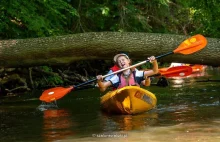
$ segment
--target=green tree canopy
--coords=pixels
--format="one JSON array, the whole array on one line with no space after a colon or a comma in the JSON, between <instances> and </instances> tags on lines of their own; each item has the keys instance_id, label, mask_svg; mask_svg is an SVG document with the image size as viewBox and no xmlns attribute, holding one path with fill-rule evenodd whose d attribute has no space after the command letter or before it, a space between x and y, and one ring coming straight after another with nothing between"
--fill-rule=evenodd
<instances>
[{"instance_id":1,"label":"green tree canopy","mask_svg":"<svg viewBox=\"0 0 220 142\"><path fill-rule=\"evenodd\" d=\"M50 36L68 33L70 32L68 28L69 20L72 17L77 17L77 11L70 5L66 1L60 0L34 0L36 1L30 0L1 0L0 9L0 35L2 39L18 38L39 37Z\"/></svg>"},{"instance_id":2,"label":"green tree canopy","mask_svg":"<svg viewBox=\"0 0 220 142\"><path fill-rule=\"evenodd\" d=\"M1 0L0 9L0 39L11 39L22 38L39 37L61 35L72 33L110 31L133 32L143 32L164 33L181 34L190 35L198 33L211 37L220 37L219 28L220 30L220 4L215 0L191 0L193 1L185 0L112 0L110 1L90 0L32 0Z\"/></svg>"}]
</instances>

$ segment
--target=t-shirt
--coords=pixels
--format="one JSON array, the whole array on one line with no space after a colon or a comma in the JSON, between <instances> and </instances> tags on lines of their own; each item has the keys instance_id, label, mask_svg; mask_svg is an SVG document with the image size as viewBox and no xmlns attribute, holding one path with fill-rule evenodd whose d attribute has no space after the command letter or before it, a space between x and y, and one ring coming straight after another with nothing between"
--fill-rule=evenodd
<instances>
[{"instance_id":1,"label":"t-shirt","mask_svg":"<svg viewBox=\"0 0 220 142\"><path fill-rule=\"evenodd\" d=\"M109 81L114 75L115 74L108 76L105 78L104 79L105 81ZM110 74L114 71L110 70L108 70L110 71L106 74Z\"/></svg>"}]
</instances>

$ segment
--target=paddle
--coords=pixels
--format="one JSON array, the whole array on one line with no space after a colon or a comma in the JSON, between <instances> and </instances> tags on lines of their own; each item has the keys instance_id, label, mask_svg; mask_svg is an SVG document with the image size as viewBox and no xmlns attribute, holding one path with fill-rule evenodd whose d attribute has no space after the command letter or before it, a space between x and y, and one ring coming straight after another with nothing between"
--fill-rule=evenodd
<instances>
[{"instance_id":1,"label":"paddle","mask_svg":"<svg viewBox=\"0 0 220 142\"><path fill-rule=\"evenodd\" d=\"M164 54L156 57L156 59L158 59L162 57L177 53L187 55L187 54L191 54L200 50L206 46L207 45L207 41L205 37L199 34L198 34L187 39L180 44L177 49L174 49L176 50ZM49 89L44 91L40 97L40 100L46 102L51 102L57 100L61 98L71 91L80 86L82 86L88 84L97 80L96 78L77 85L74 85L66 88L62 87L57 87ZM125 70L139 66L148 62L150 61L148 60L146 60L141 62L114 72L110 74L104 75L103 78L104 78L111 75L116 74Z\"/></svg>"},{"instance_id":2,"label":"paddle","mask_svg":"<svg viewBox=\"0 0 220 142\"><path fill-rule=\"evenodd\" d=\"M189 66L178 66L169 68L165 71L158 71L161 73L159 74L168 78L171 77L184 77L189 75L192 74L192 68Z\"/></svg>"}]
</instances>

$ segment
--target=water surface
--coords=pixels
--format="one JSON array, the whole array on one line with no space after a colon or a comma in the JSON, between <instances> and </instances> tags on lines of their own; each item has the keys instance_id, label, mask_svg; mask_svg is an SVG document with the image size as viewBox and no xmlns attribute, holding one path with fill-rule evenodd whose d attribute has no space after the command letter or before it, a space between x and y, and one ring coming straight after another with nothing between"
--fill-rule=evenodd
<instances>
[{"instance_id":1,"label":"water surface","mask_svg":"<svg viewBox=\"0 0 220 142\"><path fill-rule=\"evenodd\" d=\"M37 109L42 103L37 99L29 98L14 102L3 102L0 106L0 141L5 142L21 141L23 142L28 141L32 142L45 141L45 142L56 141L70 142L75 141L140 141L154 142L169 141L193 142L197 141L208 142L216 142L220 141L220 107L219 102L220 82L216 81L220 79L220 72L218 68L214 69L208 68L202 77L194 77L183 79L170 79L170 87L165 87L151 86L146 88L157 96L158 102L156 108L148 112L136 115L108 115L100 111L100 97L102 96L96 88L74 91L64 97L57 102L58 108L43 110Z\"/></svg>"}]
</instances>

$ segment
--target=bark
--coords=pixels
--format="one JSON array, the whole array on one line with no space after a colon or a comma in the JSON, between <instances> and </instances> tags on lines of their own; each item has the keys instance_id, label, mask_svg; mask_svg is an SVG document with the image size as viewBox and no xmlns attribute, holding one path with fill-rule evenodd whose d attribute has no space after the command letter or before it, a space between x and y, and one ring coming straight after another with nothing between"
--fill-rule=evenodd
<instances>
[{"instance_id":1,"label":"bark","mask_svg":"<svg viewBox=\"0 0 220 142\"><path fill-rule=\"evenodd\" d=\"M127 52L132 59L143 60L152 55L156 56L172 51L177 48L180 43L189 37L189 36L167 34L144 33L126 32L122 33L118 32L98 32L96 33L92 32L90 33L74 34L70 35L51 37L40 38L26 39L8 40L4 40L0 41L0 67L26 67L48 65L68 65L79 60L86 60L101 59L112 60L113 56L117 53L121 51ZM164 62L180 62L194 64L204 64L214 66L219 66L220 64L219 60L220 56L219 54L220 48L220 39L211 38L207 38L208 44L206 48L193 54L188 55L176 54L161 58L159 61Z\"/></svg>"}]
</instances>

